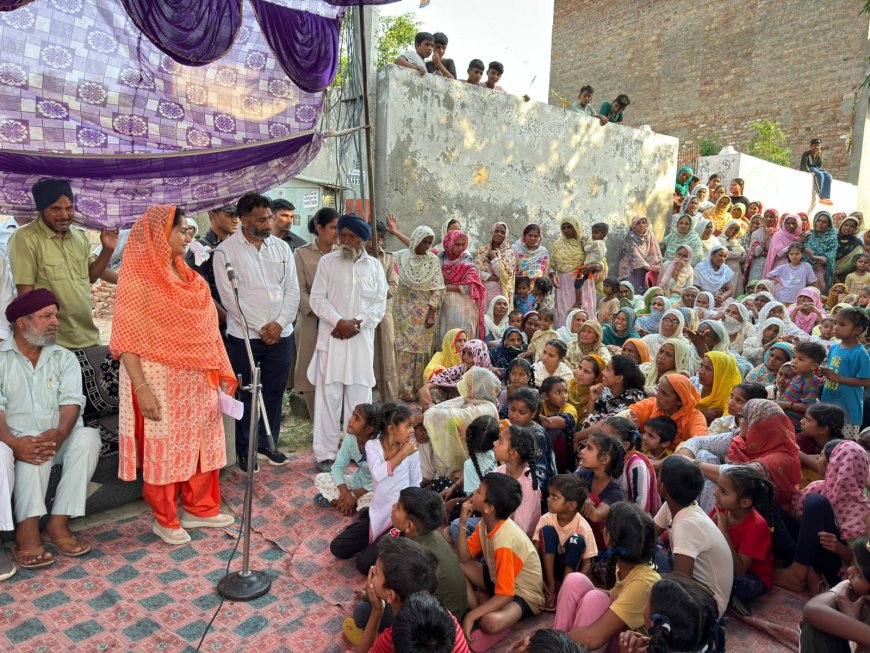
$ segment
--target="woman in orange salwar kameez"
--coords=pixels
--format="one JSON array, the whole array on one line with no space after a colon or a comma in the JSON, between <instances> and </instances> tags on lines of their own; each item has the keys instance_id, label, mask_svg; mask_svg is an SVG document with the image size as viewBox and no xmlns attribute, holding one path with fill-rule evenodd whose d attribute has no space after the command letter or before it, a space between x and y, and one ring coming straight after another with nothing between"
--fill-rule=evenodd
<instances>
[{"instance_id":1,"label":"woman in orange salwar kameez","mask_svg":"<svg viewBox=\"0 0 870 653\"><path fill-rule=\"evenodd\" d=\"M154 533L169 544L183 544L192 540L185 528L229 526L234 517L219 512L220 499L219 470L226 464L225 439L218 399L218 388L232 395L237 385L219 333L217 315L206 281L184 263L183 252L190 239L182 211L173 206L154 206L138 219L131 230L119 276L110 346L113 356L120 359L119 478L133 481L141 467L144 483L143 497L155 513ZM183 508L178 515L178 494Z\"/></svg>"}]
</instances>

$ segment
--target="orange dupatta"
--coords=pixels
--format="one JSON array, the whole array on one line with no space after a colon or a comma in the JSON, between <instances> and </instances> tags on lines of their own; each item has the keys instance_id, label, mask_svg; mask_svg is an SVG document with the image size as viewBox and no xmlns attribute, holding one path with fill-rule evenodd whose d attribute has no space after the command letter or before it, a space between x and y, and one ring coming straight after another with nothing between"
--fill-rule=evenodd
<instances>
[{"instance_id":1,"label":"orange dupatta","mask_svg":"<svg viewBox=\"0 0 870 653\"><path fill-rule=\"evenodd\" d=\"M220 381L229 381L231 394L235 392L237 383L219 332L217 314L206 281L188 266L180 255L172 261L182 278L178 279L166 265L172 255L168 239L177 207L160 205L149 208L134 224L125 249L117 287L115 311L110 342L111 353L116 360L124 353L132 353L164 365L207 372L210 387L217 389Z\"/></svg>"}]
</instances>

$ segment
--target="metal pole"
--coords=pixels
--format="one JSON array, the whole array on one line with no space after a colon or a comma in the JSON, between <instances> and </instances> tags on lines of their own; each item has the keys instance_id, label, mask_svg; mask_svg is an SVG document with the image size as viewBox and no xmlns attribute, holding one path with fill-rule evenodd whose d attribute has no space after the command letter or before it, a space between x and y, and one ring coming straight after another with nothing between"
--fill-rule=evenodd
<instances>
[{"instance_id":1,"label":"metal pole","mask_svg":"<svg viewBox=\"0 0 870 653\"><path fill-rule=\"evenodd\" d=\"M377 236L377 206L374 191L374 170L372 140L372 125L369 100L368 69L368 55L365 34L365 27L364 8L361 0L359 0L357 11L359 31L359 40L361 55L361 69L364 117L364 129L366 146L367 182L370 206L370 224L372 231L372 249L374 257L380 262L378 258L379 248ZM376 362L381 384L381 394L386 386L386 380L384 374L384 353L382 329L377 328L375 335L376 341L380 355Z\"/></svg>"}]
</instances>

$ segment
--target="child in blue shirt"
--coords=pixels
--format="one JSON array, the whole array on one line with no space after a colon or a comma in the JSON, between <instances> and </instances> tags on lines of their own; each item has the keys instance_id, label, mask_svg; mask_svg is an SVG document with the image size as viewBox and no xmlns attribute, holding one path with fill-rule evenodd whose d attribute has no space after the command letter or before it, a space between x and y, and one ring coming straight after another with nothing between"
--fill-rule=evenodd
<instances>
[{"instance_id":1,"label":"child in blue shirt","mask_svg":"<svg viewBox=\"0 0 870 653\"><path fill-rule=\"evenodd\" d=\"M820 375L826 379L822 394L822 402L839 405L845 410L847 419L843 431L844 436L851 439L856 439L859 433L863 417L863 389L870 385L870 357L859 339L868 326L868 319L865 311L855 308L845 308L836 315L835 336L841 340L832 346L828 355L826 366L819 368Z\"/></svg>"},{"instance_id":2,"label":"child in blue shirt","mask_svg":"<svg viewBox=\"0 0 870 653\"><path fill-rule=\"evenodd\" d=\"M523 315L535 309L535 297L531 292L531 280L525 277L518 277L515 281L515 291L513 303L514 310L518 311Z\"/></svg>"},{"instance_id":3,"label":"child in blue shirt","mask_svg":"<svg viewBox=\"0 0 870 653\"><path fill-rule=\"evenodd\" d=\"M314 499L315 504L325 507L336 507L346 516L369 506L371 501L372 479L365 455L365 444L374 436L377 413L377 408L371 404L359 404L355 408L345 429L346 433L330 472L318 474L315 478L315 486L318 492ZM348 466L355 463L356 469L348 474Z\"/></svg>"}]
</instances>

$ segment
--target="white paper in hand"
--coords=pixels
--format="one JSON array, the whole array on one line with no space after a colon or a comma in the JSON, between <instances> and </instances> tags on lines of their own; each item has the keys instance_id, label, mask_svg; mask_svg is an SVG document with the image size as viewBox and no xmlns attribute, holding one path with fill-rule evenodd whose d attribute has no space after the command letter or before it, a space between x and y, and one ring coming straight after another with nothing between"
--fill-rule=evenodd
<instances>
[{"instance_id":1,"label":"white paper in hand","mask_svg":"<svg viewBox=\"0 0 870 653\"><path fill-rule=\"evenodd\" d=\"M242 418L244 411L244 407L243 403L226 394L222 390L218 390L219 402L221 412L237 420Z\"/></svg>"},{"instance_id":2,"label":"white paper in hand","mask_svg":"<svg viewBox=\"0 0 870 653\"><path fill-rule=\"evenodd\" d=\"M211 248L197 241L192 241L189 246L189 250L193 252L194 256L194 261L197 266L201 266L204 262L208 260L210 256Z\"/></svg>"}]
</instances>

